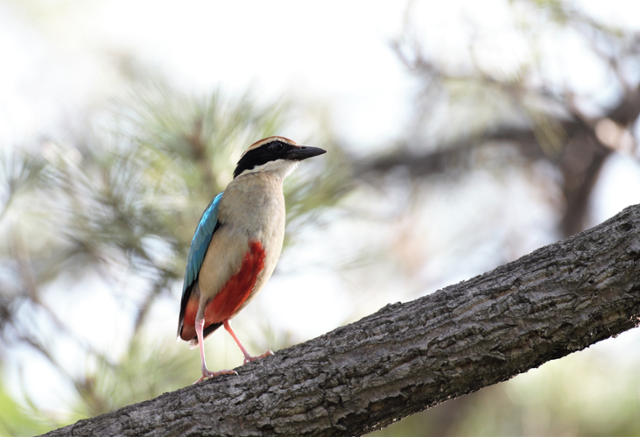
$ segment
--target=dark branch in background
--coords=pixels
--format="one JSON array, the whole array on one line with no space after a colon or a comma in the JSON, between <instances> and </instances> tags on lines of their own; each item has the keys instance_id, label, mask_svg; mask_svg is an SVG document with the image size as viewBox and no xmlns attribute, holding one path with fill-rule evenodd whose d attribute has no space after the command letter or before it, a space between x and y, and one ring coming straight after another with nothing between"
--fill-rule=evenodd
<instances>
[{"instance_id":1,"label":"dark branch in background","mask_svg":"<svg viewBox=\"0 0 640 437\"><path fill-rule=\"evenodd\" d=\"M390 305L370 316L310 341L278 352L275 356L238 368L238 377L221 377L78 423L47 434L51 436L139 435L160 436L198 435L207 436L262 436L266 435L311 436L362 435L452 398L476 391L635 327L640 313L640 205L636 205L598 226L562 241L545 247L490 272L408 303Z\"/></svg>"},{"instance_id":2,"label":"dark branch in background","mask_svg":"<svg viewBox=\"0 0 640 437\"><path fill-rule=\"evenodd\" d=\"M561 170L563 177L563 191L566 201L566 207L561 223L562 234L566 236L582 231L589 198L603 164L612 151L599 140L592 127L580 121L563 121L560 125L568 139L560 156L556 158L546 155L538 143L535 131L531 128L522 128L510 127L484 133L480 136L459 141L441 148L420 147L423 153L410 152L406 150L396 150L393 154L360 162L355 174L367 179L373 174L386 173L397 168L405 168L413 178L427 178L469 166L475 151L492 146L497 142L506 143L516 148L525 159L532 161L543 159L548 160ZM640 98L635 102L640 109Z\"/></svg>"},{"instance_id":3,"label":"dark branch in background","mask_svg":"<svg viewBox=\"0 0 640 437\"><path fill-rule=\"evenodd\" d=\"M590 197L604 163L617 145L605 144L596 132L596 126L603 121L613 122L619 130L630 129L640 114L640 78L631 86L625 78L625 61L637 60L640 53L640 34L627 34L624 39L614 31L601 26L589 19L551 3L549 11L581 34L591 49L610 69L613 80L619 82L620 94L617 102L596 118L589 118L580 110L569 90L556 94L544 86L530 87L522 76L514 79L498 79L485 72L476 64L471 72L450 72L430 59L410 32L404 37L391 43L391 48L404 66L422 82L423 106L415 118L418 128L424 122L425 114L442 107L442 97L448 83L465 83L495 91L528 117L528 123L518 126L507 124L497 128L489 128L473 135L438 144L414 144L419 136L410 132L404 144L388 155L362 160L354 174L366 179L400 168L405 170L412 178L420 179L463 170L474 165L475 151L498 144L515 148L525 160L532 162L544 160L556 167L562 176L561 188L565 199L565 207L561 214L559 229L561 235L568 236L583 230L586 222ZM535 109L537 115L525 106L527 100L547 103L548 109ZM482 109L484 103L479 100L476 104Z\"/></svg>"}]
</instances>

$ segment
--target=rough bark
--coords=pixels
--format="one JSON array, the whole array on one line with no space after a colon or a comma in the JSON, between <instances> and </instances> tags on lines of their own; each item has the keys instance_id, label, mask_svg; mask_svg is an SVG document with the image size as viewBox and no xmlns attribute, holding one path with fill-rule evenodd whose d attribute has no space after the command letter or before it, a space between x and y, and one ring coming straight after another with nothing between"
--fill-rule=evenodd
<instances>
[{"instance_id":1,"label":"rough bark","mask_svg":"<svg viewBox=\"0 0 640 437\"><path fill-rule=\"evenodd\" d=\"M508 379L550 360L559 358L636 326L640 309L640 204L627 209L601 225L541 249L492 271L407 303L389 305L372 315L317 338L279 352L274 356L240 367L237 376L223 376L51 432L49 436L141 435L150 436L270 436L274 435L319 436L362 435L399 419L450 399Z\"/></svg>"}]
</instances>

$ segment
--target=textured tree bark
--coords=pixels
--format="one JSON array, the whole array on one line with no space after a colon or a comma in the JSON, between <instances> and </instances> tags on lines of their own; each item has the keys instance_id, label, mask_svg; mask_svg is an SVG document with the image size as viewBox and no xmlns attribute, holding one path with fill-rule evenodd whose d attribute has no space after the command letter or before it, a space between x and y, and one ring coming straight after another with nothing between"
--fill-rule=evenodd
<instances>
[{"instance_id":1,"label":"textured tree bark","mask_svg":"<svg viewBox=\"0 0 640 437\"><path fill-rule=\"evenodd\" d=\"M601 225L541 249L492 271L407 303L389 305L362 320L238 369L239 376L223 376L51 432L49 436L141 435L150 436L302 436L362 435L402 418L450 399L508 379L550 360L559 358L636 326L640 312L640 204L627 209Z\"/></svg>"}]
</instances>

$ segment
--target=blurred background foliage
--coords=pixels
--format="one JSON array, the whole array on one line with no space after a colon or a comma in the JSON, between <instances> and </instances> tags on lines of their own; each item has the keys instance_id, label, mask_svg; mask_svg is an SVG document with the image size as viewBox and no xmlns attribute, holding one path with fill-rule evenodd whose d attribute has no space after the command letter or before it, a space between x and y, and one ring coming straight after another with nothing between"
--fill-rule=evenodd
<instances>
[{"instance_id":1,"label":"blurred background foliage","mask_svg":"<svg viewBox=\"0 0 640 437\"><path fill-rule=\"evenodd\" d=\"M319 145L330 150L323 158L306 164L286 182L288 217L286 248L270 287L237 320L237 327L254 351L281 349L372 312L389 302L408 300L495 267L602 221L605 199L639 200L637 136L640 110L640 36L639 29L602 20L581 2L554 0L496 0L501 32L462 14L463 44L453 47L424 22L435 2L413 1L396 7L404 14L401 28L392 38L381 41L413 86L402 129L392 138L370 143L339 133L330 104L294 94L278 99L265 98L258 90L194 92L188 90L152 64L127 52L107 52L115 71L108 91L25 137L0 136L0 365L0 434L32 435L189 385L199 377L198 355L173 339L187 250L201 211L231 179L235 163L249 143L269 135L295 133L297 142ZM373 434L389 436L640 435L640 387L635 367L640 361L637 334L625 336L544 366L507 382L451 401ZM0 12L26 20L30 31L46 33L61 26L60 12L89 7L73 1L2 1ZM240 355L224 334L207 340L211 369L239 366ZM585 85L572 69L577 54L592 81ZM617 185L606 184L616 173L635 174Z\"/></svg>"}]
</instances>

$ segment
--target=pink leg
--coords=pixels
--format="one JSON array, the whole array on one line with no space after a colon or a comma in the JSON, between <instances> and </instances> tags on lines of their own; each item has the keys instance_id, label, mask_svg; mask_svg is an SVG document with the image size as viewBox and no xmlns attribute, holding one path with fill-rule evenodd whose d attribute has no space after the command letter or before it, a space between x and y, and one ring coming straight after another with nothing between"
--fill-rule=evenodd
<instances>
[{"instance_id":1,"label":"pink leg","mask_svg":"<svg viewBox=\"0 0 640 437\"><path fill-rule=\"evenodd\" d=\"M225 328L233 338L241 350L244 356L244 364L254 361L260 358L263 358L270 355L273 355L273 351L269 350L265 353L259 356L251 356L247 351L240 341L231 327L228 318L222 322Z\"/></svg>"},{"instance_id":2,"label":"pink leg","mask_svg":"<svg viewBox=\"0 0 640 437\"><path fill-rule=\"evenodd\" d=\"M233 374L237 375L237 372L230 370L224 370L217 372L213 372L209 371L206 364L204 348L204 341L203 330L205 321L203 319L195 321L195 328L198 340L199 348L201 357L202 369L202 377L193 384L195 384L205 379L225 374Z\"/></svg>"}]
</instances>

